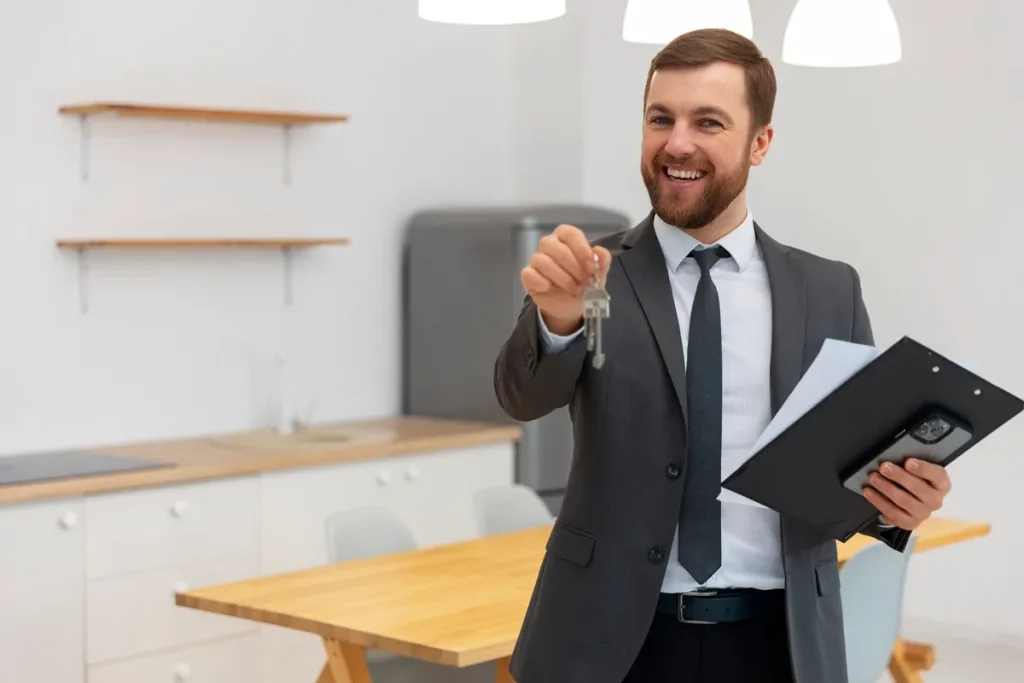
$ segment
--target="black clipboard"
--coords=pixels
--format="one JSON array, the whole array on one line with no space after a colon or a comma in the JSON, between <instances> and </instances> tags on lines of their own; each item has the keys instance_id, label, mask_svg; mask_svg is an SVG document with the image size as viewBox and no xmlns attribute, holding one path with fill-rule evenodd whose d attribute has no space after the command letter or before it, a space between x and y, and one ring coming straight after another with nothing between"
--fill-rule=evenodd
<instances>
[{"instance_id":1,"label":"black clipboard","mask_svg":"<svg viewBox=\"0 0 1024 683\"><path fill-rule=\"evenodd\" d=\"M1024 401L909 337L904 337L866 365L744 463L724 481L721 486L780 513L798 518L840 541L845 541L878 520L878 511L866 498L843 487L845 475L870 461L910 419L931 407L942 408L968 424L974 437L945 460L946 466L1024 410Z\"/></svg>"}]
</instances>

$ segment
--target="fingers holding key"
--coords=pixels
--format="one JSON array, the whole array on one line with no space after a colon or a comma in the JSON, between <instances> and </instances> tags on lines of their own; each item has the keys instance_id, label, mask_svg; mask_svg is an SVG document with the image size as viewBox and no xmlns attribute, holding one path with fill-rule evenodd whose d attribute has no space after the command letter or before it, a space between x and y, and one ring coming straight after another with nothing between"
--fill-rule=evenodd
<instances>
[{"instance_id":1,"label":"fingers holding key","mask_svg":"<svg viewBox=\"0 0 1024 683\"><path fill-rule=\"evenodd\" d=\"M573 260L579 265L583 283L587 284L594 274L593 250L584 232L575 226L564 224L557 227L550 236L554 240L565 247Z\"/></svg>"},{"instance_id":2,"label":"fingers holding key","mask_svg":"<svg viewBox=\"0 0 1024 683\"><path fill-rule=\"evenodd\" d=\"M537 254L546 257L562 271L570 277L574 286L570 287L565 287L560 283L558 285L571 291L586 286L590 279L590 275L587 268L587 262L578 258L573 248L552 233L541 238L538 248Z\"/></svg>"}]
</instances>

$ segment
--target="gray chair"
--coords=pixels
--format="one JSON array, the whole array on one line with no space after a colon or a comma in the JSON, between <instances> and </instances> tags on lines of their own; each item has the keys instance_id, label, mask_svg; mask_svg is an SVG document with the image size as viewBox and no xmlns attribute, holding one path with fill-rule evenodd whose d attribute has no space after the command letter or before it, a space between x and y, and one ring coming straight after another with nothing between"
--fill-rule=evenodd
<instances>
[{"instance_id":1,"label":"gray chair","mask_svg":"<svg viewBox=\"0 0 1024 683\"><path fill-rule=\"evenodd\" d=\"M414 537L402 521L384 509L373 507L360 507L341 511L329 517L325 524L328 562L334 563L412 550L416 549L418 545Z\"/></svg>"},{"instance_id":2,"label":"gray chair","mask_svg":"<svg viewBox=\"0 0 1024 683\"><path fill-rule=\"evenodd\" d=\"M897 641L902 621L904 589L909 561L917 539L912 536L904 553L899 553L880 543L870 545L859 551L843 565L840 576L849 683L875 683L885 675L893 648Z\"/></svg>"},{"instance_id":3,"label":"gray chair","mask_svg":"<svg viewBox=\"0 0 1024 683\"><path fill-rule=\"evenodd\" d=\"M374 507L359 507L340 511L329 517L325 524L328 563L337 563L418 549L418 545L413 535L402 521L386 510ZM367 650L366 659L369 664L387 662L397 658L393 654L377 650Z\"/></svg>"},{"instance_id":4,"label":"gray chair","mask_svg":"<svg viewBox=\"0 0 1024 683\"><path fill-rule=\"evenodd\" d=\"M474 497L474 503L479 533L485 536L552 524L553 516L543 500L529 487L519 484L514 484L483 489L477 492Z\"/></svg>"}]
</instances>

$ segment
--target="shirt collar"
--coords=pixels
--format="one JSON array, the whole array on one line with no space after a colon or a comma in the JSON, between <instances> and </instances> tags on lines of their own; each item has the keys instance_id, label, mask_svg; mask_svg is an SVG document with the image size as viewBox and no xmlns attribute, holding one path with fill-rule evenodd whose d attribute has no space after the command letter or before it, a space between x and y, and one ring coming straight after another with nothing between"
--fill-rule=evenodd
<instances>
[{"instance_id":1,"label":"shirt collar","mask_svg":"<svg viewBox=\"0 0 1024 683\"><path fill-rule=\"evenodd\" d=\"M668 224L655 213L653 220L654 229L669 267L674 273L683 261L694 249L719 245L725 248L737 265L739 272L743 271L753 258L756 246L756 239L752 215L749 210L739 226L713 245L705 245L690 235Z\"/></svg>"}]
</instances>

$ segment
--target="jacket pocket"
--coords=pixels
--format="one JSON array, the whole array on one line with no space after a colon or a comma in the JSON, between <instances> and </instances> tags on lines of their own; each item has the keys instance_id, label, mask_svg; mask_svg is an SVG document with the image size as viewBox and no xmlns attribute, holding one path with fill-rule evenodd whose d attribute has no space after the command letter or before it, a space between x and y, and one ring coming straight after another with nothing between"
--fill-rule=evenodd
<instances>
[{"instance_id":1,"label":"jacket pocket","mask_svg":"<svg viewBox=\"0 0 1024 683\"><path fill-rule=\"evenodd\" d=\"M815 563L814 570L818 596L822 597L838 593L840 590L840 579L838 566L838 562L834 559L825 559Z\"/></svg>"},{"instance_id":2,"label":"jacket pocket","mask_svg":"<svg viewBox=\"0 0 1024 683\"><path fill-rule=\"evenodd\" d=\"M546 548L552 554L581 567L587 567L591 561L596 541L595 537L587 532L568 526L556 521L553 527L547 543Z\"/></svg>"}]
</instances>

